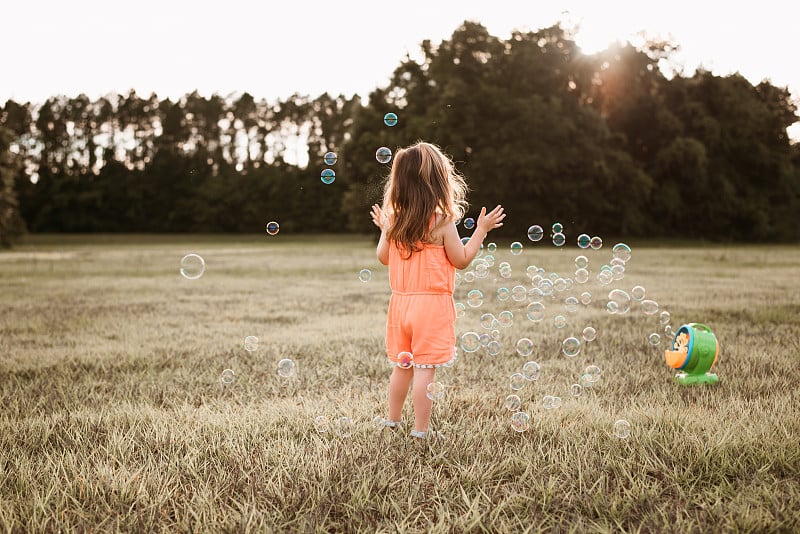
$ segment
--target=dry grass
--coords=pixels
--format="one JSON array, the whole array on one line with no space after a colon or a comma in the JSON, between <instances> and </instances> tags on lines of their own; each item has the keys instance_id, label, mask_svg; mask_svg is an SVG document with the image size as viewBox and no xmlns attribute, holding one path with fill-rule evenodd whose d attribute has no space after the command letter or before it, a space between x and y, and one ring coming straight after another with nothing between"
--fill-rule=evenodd
<instances>
[{"instance_id":1,"label":"dry grass","mask_svg":"<svg viewBox=\"0 0 800 534\"><path fill-rule=\"evenodd\" d=\"M457 301L473 286L484 288L486 301L458 322L457 331L480 330L479 314L509 309L515 313L514 326L501 330L502 354L461 354L457 363L436 376L446 387L446 399L435 404L434 425L449 438L420 444L403 433L373 431L370 419L383 414L389 369L381 352L389 283L368 239L326 236L315 239L243 236L39 236L0 257L0 526L1 531L483 531L797 531L800 527L799 317L798 247L635 248L624 279L605 288L592 281L593 304L568 317L568 325L560 331L551 324L560 302L549 302L546 322L530 323L514 301L498 302L495 287L524 282L528 263L570 276L578 249L558 250L540 243L513 257L504 245L495 256L513 265L512 283L495 275L457 288ZM712 327L722 346L716 386L684 388L675 384L659 348L646 344L659 322L634 310L624 318L606 314L604 297L611 287L630 288L638 283L672 315L672 325L701 321ZM513 432L502 403L509 392L508 377L526 361L513 350L522 335L534 339L543 377L519 391L532 425L526 433ZM357 427L349 439L315 432L312 420L317 415L352 417ZM560 354L561 339L581 332L587 323L597 327L598 337L570 361ZM604 369L600 383L576 399L567 390L590 362ZM196 251L207 260L206 274L195 282L177 274L181 255ZM281 357L295 360L299 374L288 386L274 372ZM632 422L632 437L620 441L611 430L619 417ZM587 253L595 270L610 259L609 245ZM545 393L562 396L562 408L544 411L540 400ZM236 370L237 383L224 389L218 380L224 367ZM261 338L257 352L245 352L241 343L248 334ZM365 266L374 270L371 283L359 283L356 273Z\"/></svg>"}]
</instances>

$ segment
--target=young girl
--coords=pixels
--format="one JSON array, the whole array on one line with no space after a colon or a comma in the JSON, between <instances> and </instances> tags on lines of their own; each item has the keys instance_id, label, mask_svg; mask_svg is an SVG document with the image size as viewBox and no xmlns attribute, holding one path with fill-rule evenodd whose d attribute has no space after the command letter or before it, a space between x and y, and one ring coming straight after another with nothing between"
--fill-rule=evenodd
<instances>
[{"instance_id":1,"label":"young girl","mask_svg":"<svg viewBox=\"0 0 800 534\"><path fill-rule=\"evenodd\" d=\"M474 258L488 232L501 226L505 216L503 208L499 205L489 212L482 208L474 232L466 245L462 244L455 224L465 213L467 187L463 178L455 171L451 160L432 144L420 142L396 152L384 193L383 205L372 205L372 221L382 230L377 249L378 261L388 266L392 292L387 316L386 341L387 356L394 366L390 379L387 427L402 426L401 412L413 378L412 400L414 411L414 429L410 435L419 438L427 438L433 402L427 397L427 386L433 382L436 368L452 361L455 356L455 313L453 297L456 269L466 268Z\"/></svg>"}]
</instances>

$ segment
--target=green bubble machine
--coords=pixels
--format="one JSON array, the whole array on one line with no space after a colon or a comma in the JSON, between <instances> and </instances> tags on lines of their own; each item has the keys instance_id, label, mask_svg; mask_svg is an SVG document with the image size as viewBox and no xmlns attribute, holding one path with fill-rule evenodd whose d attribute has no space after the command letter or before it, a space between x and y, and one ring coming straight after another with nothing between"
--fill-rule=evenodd
<instances>
[{"instance_id":1,"label":"green bubble machine","mask_svg":"<svg viewBox=\"0 0 800 534\"><path fill-rule=\"evenodd\" d=\"M681 326L677 331L673 341L672 350L665 350L665 359L668 366L679 370L674 379L681 385L704 384L716 384L719 380L719 376L710 372L719 357L719 344L715 335L708 326L698 323L689 323Z\"/></svg>"}]
</instances>

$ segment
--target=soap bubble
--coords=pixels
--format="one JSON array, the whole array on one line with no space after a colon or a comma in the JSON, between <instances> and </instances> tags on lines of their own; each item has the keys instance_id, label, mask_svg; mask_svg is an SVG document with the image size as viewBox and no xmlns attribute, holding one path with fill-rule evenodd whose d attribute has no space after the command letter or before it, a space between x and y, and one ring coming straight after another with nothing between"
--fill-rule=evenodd
<instances>
[{"instance_id":1,"label":"soap bubble","mask_svg":"<svg viewBox=\"0 0 800 534\"><path fill-rule=\"evenodd\" d=\"M597 276L598 282L602 285L606 285L610 284L613 280L613 276L609 270L602 270Z\"/></svg>"},{"instance_id":2,"label":"soap bubble","mask_svg":"<svg viewBox=\"0 0 800 534\"><path fill-rule=\"evenodd\" d=\"M497 247L496 243L492 242L487 245L487 251L490 253L494 253L495 251L496 253Z\"/></svg>"},{"instance_id":3,"label":"soap bubble","mask_svg":"<svg viewBox=\"0 0 800 534\"><path fill-rule=\"evenodd\" d=\"M461 302L456 302L454 305L456 316L456 318L463 318L466 314L465 309L466 311L466 306Z\"/></svg>"},{"instance_id":4,"label":"soap bubble","mask_svg":"<svg viewBox=\"0 0 800 534\"><path fill-rule=\"evenodd\" d=\"M594 382L591 375L587 373L583 373L579 379L579 384L582 388L587 389L592 388Z\"/></svg>"},{"instance_id":5,"label":"soap bubble","mask_svg":"<svg viewBox=\"0 0 800 534\"><path fill-rule=\"evenodd\" d=\"M294 376L296 372L295 367L295 363L290 359L283 359L278 362L277 371L278 375L284 378L290 378Z\"/></svg>"},{"instance_id":6,"label":"soap bubble","mask_svg":"<svg viewBox=\"0 0 800 534\"><path fill-rule=\"evenodd\" d=\"M621 260L626 263L631 259L631 248L627 244L623 243L616 243L612 249L613 257Z\"/></svg>"},{"instance_id":7,"label":"soap bubble","mask_svg":"<svg viewBox=\"0 0 800 534\"><path fill-rule=\"evenodd\" d=\"M510 376L509 381L510 388L515 391L517 391L523 388L525 384L526 380L522 373L515 373Z\"/></svg>"},{"instance_id":8,"label":"soap bubble","mask_svg":"<svg viewBox=\"0 0 800 534\"><path fill-rule=\"evenodd\" d=\"M671 317L669 312L667 311L662 311L659 316L659 321L661 325L667 325L670 321Z\"/></svg>"},{"instance_id":9,"label":"soap bubble","mask_svg":"<svg viewBox=\"0 0 800 534\"><path fill-rule=\"evenodd\" d=\"M583 391L583 387L580 384L576 383L570 386L570 392L571 396L576 397L582 396L581 395Z\"/></svg>"},{"instance_id":10,"label":"soap bubble","mask_svg":"<svg viewBox=\"0 0 800 534\"><path fill-rule=\"evenodd\" d=\"M250 352L255 352L258 348L259 341L258 337L254 336L246 336L244 340L244 349Z\"/></svg>"},{"instance_id":11,"label":"soap bubble","mask_svg":"<svg viewBox=\"0 0 800 534\"><path fill-rule=\"evenodd\" d=\"M583 333L583 337L585 341L590 342L596 339L596 330L593 326L588 326L584 328Z\"/></svg>"},{"instance_id":12,"label":"soap bubble","mask_svg":"<svg viewBox=\"0 0 800 534\"><path fill-rule=\"evenodd\" d=\"M599 381L601 376L601 370L598 366L593 364L586 367L583 373L589 376L592 383L595 383Z\"/></svg>"},{"instance_id":13,"label":"soap bubble","mask_svg":"<svg viewBox=\"0 0 800 534\"><path fill-rule=\"evenodd\" d=\"M572 296L566 298L564 302L565 306L565 310L569 313L574 313L578 310L579 302L577 298Z\"/></svg>"},{"instance_id":14,"label":"soap bubble","mask_svg":"<svg viewBox=\"0 0 800 534\"><path fill-rule=\"evenodd\" d=\"M606 305L606 308L609 314L615 314L617 313L619 309L619 305L617 302L613 301L608 301Z\"/></svg>"},{"instance_id":15,"label":"soap bubble","mask_svg":"<svg viewBox=\"0 0 800 534\"><path fill-rule=\"evenodd\" d=\"M548 296L552 295L553 291L553 282L548 279L542 279L538 285L538 289L540 289L544 296Z\"/></svg>"},{"instance_id":16,"label":"soap bubble","mask_svg":"<svg viewBox=\"0 0 800 534\"><path fill-rule=\"evenodd\" d=\"M521 405L521 400L519 396L515 394L511 394L506 397L504 403L504 407L509 411L518 411Z\"/></svg>"},{"instance_id":17,"label":"soap bubble","mask_svg":"<svg viewBox=\"0 0 800 534\"><path fill-rule=\"evenodd\" d=\"M376 151L375 156L377 161L382 164L386 164L390 162L392 158L392 151L387 147L381 147Z\"/></svg>"},{"instance_id":18,"label":"soap bubble","mask_svg":"<svg viewBox=\"0 0 800 534\"><path fill-rule=\"evenodd\" d=\"M571 358L576 356L580 351L580 341L575 337L569 337L564 339L562 343L562 351L564 355Z\"/></svg>"},{"instance_id":19,"label":"soap bubble","mask_svg":"<svg viewBox=\"0 0 800 534\"><path fill-rule=\"evenodd\" d=\"M338 157L336 153L332 152L326 152L323 157L323 161L326 165L330 166L335 164L337 161Z\"/></svg>"},{"instance_id":20,"label":"soap bubble","mask_svg":"<svg viewBox=\"0 0 800 534\"><path fill-rule=\"evenodd\" d=\"M220 380L223 385L232 385L235 380L235 372L231 369L224 369L220 376Z\"/></svg>"},{"instance_id":21,"label":"soap bubble","mask_svg":"<svg viewBox=\"0 0 800 534\"><path fill-rule=\"evenodd\" d=\"M613 302L617 304L617 308L614 313L623 314L627 313L630 309L631 302L631 298L629 294L623 290L619 289L614 289L609 292L608 296L609 302Z\"/></svg>"},{"instance_id":22,"label":"soap bubble","mask_svg":"<svg viewBox=\"0 0 800 534\"><path fill-rule=\"evenodd\" d=\"M635 301L641 301L644 299L646 291L644 287L640 286L636 285L638 286L633 287L631 291L631 295Z\"/></svg>"},{"instance_id":23,"label":"soap bubble","mask_svg":"<svg viewBox=\"0 0 800 534\"><path fill-rule=\"evenodd\" d=\"M542 400L542 404L543 408L547 410L560 408L562 404L562 400L560 397L549 395L545 395Z\"/></svg>"},{"instance_id":24,"label":"soap bubble","mask_svg":"<svg viewBox=\"0 0 800 534\"><path fill-rule=\"evenodd\" d=\"M515 412L511 417L511 425L513 430L517 432L524 432L528 430L529 426L529 422L530 416L525 412Z\"/></svg>"},{"instance_id":25,"label":"soap bubble","mask_svg":"<svg viewBox=\"0 0 800 534\"><path fill-rule=\"evenodd\" d=\"M268 222L265 228L266 232L271 236L275 235L279 232L280 228L280 224L274 221L269 221L271 222Z\"/></svg>"},{"instance_id":26,"label":"soap bubble","mask_svg":"<svg viewBox=\"0 0 800 534\"><path fill-rule=\"evenodd\" d=\"M648 341L651 345L656 346L660 344L660 335L657 333L651 333L648 337Z\"/></svg>"},{"instance_id":27,"label":"soap bubble","mask_svg":"<svg viewBox=\"0 0 800 534\"><path fill-rule=\"evenodd\" d=\"M563 328L567 325L567 320L565 316L561 315L556 315L554 318L554 326L559 329Z\"/></svg>"},{"instance_id":28,"label":"soap bubble","mask_svg":"<svg viewBox=\"0 0 800 534\"><path fill-rule=\"evenodd\" d=\"M427 385L426 390L426 395L430 400L437 401L443 399L445 392L444 385L440 382L432 382Z\"/></svg>"},{"instance_id":29,"label":"soap bubble","mask_svg":"<svg viewBox=\"0 0 800 534\"><path fill-rule=\"evenodd\" d=\"M540 302L533 302L527 305L526 311L526 315L529 320L536 322L543 320L545 312L545 306Z\"/></svg>"},{"instance_id":30,"label":"soap bubble","mask_svg":"<svg viewBox=\"0 0 800 534\"><path fill-rule=\"evenodd\" d=\"M554 245L560 247L564 245L566 241L565 235L564 234L559 232L552 235L552 241Z\"/></svg>"},{"instance_id":31,"label":"soap bubble","mask_svg":"<svg viewBox=\"0 0 800 534\"><path fill-rule=\"evenodd\" d=\"M476 277L474 272L472 271L468 271L464 273L463 277L463 281L467 283L470 283L474 281Z\"/></svg>"},{"instance_id":32,"label":"soap bubble","mask_svg":"<svg viewBox=\"0 0 800 534\"><path fill-rule=\"evenodd\" d=\"M349 438L352 434L355 426L353 420L348 417L344 416L338 418L335 423L334 427L334 431L337 436L344 438Z\"/></svg>"},{"instance_id":33,"label":"soap bubble","mask_svg":"<svg viewBox=\"0 0 800 534\"><path fill-rule=\"evenodd\" d=\"M361 269L359 273L359 280L362 282L368 282L371 280L372 276L372 272L368 269Z\"/></svg>"},{"instance_id":34,"label":"soap bubble","mask_svg":"<svg viewBox=\"0 0 800 534\"><path fill-rule=\"evenodd\" d=\"M329 423L327 417L323 415L319 415L314 418L314 424L315 430L319 433L327 433L329 429Z\"/></svg>"},{"instance_id":35,"label":"soap bubble","mask_svg":"<svg viewBox=\"0 0 800 534\"><path fill-rule=\"evenodd\" d=\"M579 248L584 249L588 248L590 246L591 238L589 235L584 233L585 234L580 234L577 239L577 244Z\"/></svg>"},{"instance_id":36,"label":"soap bubble","mask_svg":"<svg viewBox=\"0 0 800 534\"><path fill-rule=\"evenodd\" d=\"M475 220L472 218L467 218L463 220L463 225L465 229L470 230L474 228L475 226Z\"/></svg>"},{"instance_id":37,"label":"soap bubble","mask_svg":"<svg viewBox=\"0 0 800 534\"><path fill-rule=\"evenodd\" d=\"M528 338L522 338L517 341L516 345L516 349L517 353L521 356L528 356L532 354L534 345L532 341Z\"/></svg>"},{"instance_id":38,"label":"soap bubble","mask_svg":"<svg viewBox=\"0 0 800 534\"><path fill-rule=\"evenodd\" d=\"M522 243L518 242L513 242L510 247L511 254L514 255L519 255L523 252L523 247Z\"/></svg>"},{"instance_id":39,"label":"soap bubble","mask_svg":"<svg viewBox=\"0 0 800 534\"><path fill-rule=\"evenodd\" d=\"M480 336L475 332L467 332L462 335L461 340L461 347L464 351L468 353L472 353L476 351L480 348Z\"/></svg>"},{"instance_id":40,"label":"soap bubble","mask_svg":"<svg viewBox=\"0 0 800 534\"><path fill-rule=\"evenodd\" d=\"M325 168L321 173L320 178L323 183L327 185L332 184L335 180L335 171Z\"/></svg>"},{"instance_id":41,"label":"soap bubble","mask_svg":"<svg viewBox=\"0 0 800 534\"><path fill-rule=\"evenodd\" d=\"M472 289L467 294L467 302L469 306L474 308L482 306L484 296L482 291L478 289Z\"/></svg>"},{"instance_id":42,"label":"soap bubble","mask_svg":"<svg viewBox=\"0 0 800 534\"><path fill-rule=\"evenodd\" d=\"M559 292L562 292L566 290L568 285L567 281L563 278L559 278L554 279L553 285L554 289Z\"/></svg>"},{"instance_id":43,"label":"soap bubble","mask_svg":"<svg viewBox=\"0 0 800 534\"><path fill-rule=\"evenodd\" d=\"M620 280L624 278L625 267L622 265L615 265L611 267L612 278L615 280Z\"/></svg>"},{"instance_id":44,"label":"soap bubble","mask_svg":"<svg viewBox=\"0 0 800 534\"><path fill-rule=\"evenodd\" d=\"M598 236L596 236L591 238L590 245L593 250L598 250L603 247L602 246L602 239Z\"/></svg>"},{"instance_id":45,"label":"soap bubble","mask_svg":"<svg viewBox=\"0 0 800 534\"><path fill-rule=\"evenodd\" d=\"M643 300L640 304L642 310L644 314L649 315L653 315L658 312L659 306L657 302L652 300Z\"/></svg>"},{"instance_id":46,"label":"soap bubble","mask_svg":"<svg viewBox=\"0 0 800 534\"><path fill-rule=\"evenodd\" d=\"M480 323L483 328L488 330L493 328L493 324L496 319L493 314L489 313L483 313L480 318Z\"/></svg>"},{"instance_id":47,"label":"soap bubble","mask_svg":"<svg viewBox=\"0 0 800 534\"><path fill-rule=\"evenodd\" d=\"M512 326L513 322L513 312L506 310L500 312L498 316L498 320L501 327L507 328Z\"/></svg>"},{"instance_id":48,"label":"soap bubble","mask_svg":"<svg viewBox=\"0 0 800 534\"><path fill-rule=\"evenodd\" d=\"M481 333L479 336L479 341L481 345L481 346L486 347L488 346L492 339L492 337L487 333Z\"/></svg>"},{"instance_id":49,"label":"soap bubble","mask_svg":"<svg viewBox=\"0 0 800 534\"><path fill-rule=\"evenodd\" d=\"M510 296L511 295L511 291L506 287L500 287L497 291L497 295L499 300L503 301L507 300Z\"/></svg>"},{"instance_id":50,"label":"soap bubble","mask_svg":"<svg viewBox=\"0 0 800 534\"><path fill-rule=\"evenodd\" d=\"M205 263L203 258L197 254L191 254L184 255L180 263L180 274L185 278L189 280L194 280L198 279L203 275L205 268Z\"/></svg>"},{"instance_id":51,"label":"soap bubble","mask_svg":"<svg viewBox=\"0 0 800 534\"><path fill-rule=\"evenodd\" d=\"M544 293L537 287L533 287L528 290L528 298L530 302L537 303L542 301L544 297Z\"/></svg>"},{"instance_id":52,"label":"soap bubble","mask_svg":"<svg viewBox=\"0 0 800 534\"><path fill-rule=\"evenodd\" d=\"M512 288L511 293L512 299L517 302L521 302L527 299L528 292L526 288L521 285L517 285Z\"/></svg>"},{"instance_id":53,"label":"soap bubble","mask_svg":"<svg viewBox=\"0 0 800 534\"><path fill-rule=\"evenodd\" d=\"M494 356L498 355L502 350L502 346L498 341L494 340L490 342L489 342L487 346L487 350L489 354L489 355Z\"/></svg>"},{"instance_id":54,"label":"soap bubble","mask_svg":"<svg viewBox=\"0 0 800 534\"><path fill-rule=\"evenodd\" d=\"M589 278L589 273L587 269L583 268L578 268L575 273L575 281L581 284L583 284L587 282Z\"/></svg>"},{"instance_id":55,"label":"soap bubble","mask_svg":"<svg viewBox=\"0 0 800 534\"><path fill-rule=\"evenodd\" d=\"M536 242L542 239L544 232L541 226L537 225L533 225L528 228L527 236L531 241Z\"/></svg>"},{"instance_id":56,"label":"soap bubble","mask_svg":"<svg viewBox=\"0 0 800 534\"><path fill-rule=\"evenodd\" d=\"M614 433L616 437L622 439L626 439L630 436L631 432L631 424L627 420L621 419L614 422Z\"/></svg>"},{"instance_id":57,"label":"soap bubble","mask_svg":"<svg viewBox=\"0 0 800 534\"><path fill-rule=\"evenodd\" d=\"M538 379L541 373L541 367L537 362L533 361L527 361L522 367L522 374L526 380L530 381L534 381Z\"/></svg>"},{"instance_id":58,"label":"soap bubble","mask_svg":"<svg viewBox=\"0 0 800 534\"><path fill-rule=\"evenodd\" d=\"M580 299L581 303L588 306L591 302L591 300L592 296L590 292L586 291L581 293Z\"/></svg>"},{"instance_id":59,"label":"soap bubble","mask_svg":"<svg viewBox=\"0 0 800 534\"><path fill-rule=\"evenodd\" d=\"M551 229L554 234L563 232L563 226L560 222L556 222L552 224Z\"/></svg>"},{"instance_id":60,"label":"soap bubble","mask_svg":"<svg viewBox=\"0 0 800 534\"><path fill-rule=\"evenodd\" d=\"M386 126L394 126L397 124L398 118L396 114L391 112L385 114L383 120Z\"/></svg>"},{"instance_id":61,"label":"soap bubble","mask_svg":"<svg viewBox=\"0 0 800 534\"><path fill-rule=\"evenodd\" d=\"M383 417L379 416L375 416L372 420L371 424L374 429L377 430L381 430L386 427L386 421Z\"/></svg>"}]
</instances>

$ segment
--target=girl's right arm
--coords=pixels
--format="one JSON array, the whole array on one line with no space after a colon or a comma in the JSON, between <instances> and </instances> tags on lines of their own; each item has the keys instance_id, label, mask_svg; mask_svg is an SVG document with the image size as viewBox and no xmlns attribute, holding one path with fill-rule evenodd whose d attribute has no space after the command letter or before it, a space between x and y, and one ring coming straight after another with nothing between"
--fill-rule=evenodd
<instances>
[{"instance_id":1,"label":"girl's right arm","mask_svg":"<svg viewBox=\"0 0 800 534\"><path fill-rule=\"evenodd\" d=\"M466 245L463 245L460 238L455 224L448 225L444 232L444 245L446 254L451 263L458 269L463 269L467 267L474 258L479 250L482 243L489 231L500 227L503 225L502 221L506 216L501 205L497 205L492 211L487 213L485 206L481 210L480 215L476 224L476 228Z\"/></svg>"},{"instance_id":2,"label":"girl's right arm","mask_svg":"<svg viewBox=\"0 0 800 534\"><path fill-rule=\"evenodd\" d=\"M381 233L376 252L378 260L384 265L388 265L389 255L389 244L386 238L386 232L388 225L388 218L379 205L377 204L372 206L371 215L374 224L380 228Z\"/></svg>"}]
</instances>

